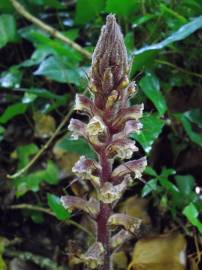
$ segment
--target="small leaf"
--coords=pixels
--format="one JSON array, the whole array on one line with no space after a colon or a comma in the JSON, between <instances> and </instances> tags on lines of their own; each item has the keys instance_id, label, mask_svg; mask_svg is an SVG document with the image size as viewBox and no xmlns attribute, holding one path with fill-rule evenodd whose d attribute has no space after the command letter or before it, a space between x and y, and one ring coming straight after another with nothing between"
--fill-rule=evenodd
<instances>
[{"instance_id":1,"label":"small leaf","mask_svg":"<svg viewBox=\"0 0 202 270\"><path fill-rule=\"evenodd\" d=\"M153 191L155 191L157 187L157 179L151 179L151 180L147 182L142 190L141 196L144 197Z\"/></svg>"},{"instance_id":2,"label":"small leaf","mask_svg":"<svg viewBox=\"0 0 202 270\"><path fill-rule=\"evenodd\" d=\"M151 20L157 16L154 14L145 14L147 15L137 17L133 22L132 25L133 29L134 28L143 24Z\"/></svg>"},{"instance_id":3,"label":"small leaf","mask_svg":"<svg viewBox=\"0 0 202 270\"><path fill-rule=\"evenodd\" d=\"M10 120L16 116L19 115L24 114L27 108L27 104L20 103L16 103L12 105L6 108L6 109L2 115L0 115L0 122L1 124L5 124Z\"/></svg>"},{"instance_id":4,"label":"small leaf","mask_svg":"<svg viewBox=\"0 0 202 270\"><path fill-rule=\"evenodd\" d=\"M165 99L160 90L160 83L158 79L154 74L147 72L145 76L141 79L139 83L142 89L145 94L153 103L157 109L161 117L166 111L167 109L167 107Z\"/></svg>"},{"instance_id":5,"label":"small leaf","mask_svg":"<svg viewBox=\"0 0 202 270\"><path fill-rule=\"evenodd\" d=\"M0 16L0 49L5 46L8 42L12 42L16 41L17 37L16 24L15 17L12 15L6 14L4 14Z\"/></svg>"},{"instance_id":6,"label":"small leaf","mask_svg":"<svg viewBox=\"0 0 202 270\"><path fill-rule=\"evenodd\" d=\"M201 234L202 232L202 224L199 220L198 217L199 213L196 207L193 203L191 203L185 207L183 211L183 213L187 218L191 224L198 228L198 230L199 230Z\"/></svg>"},{"instance_id":7,"label":"small leaf","mask_svg":"<svg viewBox=\"0 0 202 270\"><path fill-rule=\"evenodd\" d=\"M149 153L151 149L152 144L154 143L155 139L157 139L164 125L164 121L160 119L157 115L153 114L144 114L143 118L141 120L142 125L143 123L143 128L141 132L138 134L136 134L132 133L131 137L136 140L141 144L144 149L146 153Z\"/></svg>"},{"instance_id":8,"label":"small leaf","mask_svg":"<svg viewBox=\"0 0 202 270\"><path fill-rule=\"evenodd\" d=\"M30 156L36 154L38 150L38 147L34 144L29 144L27 145L19 146L16 151L17 152L18 164L18 169L20 169L26 166L29 162Z\"/></svg>"},{"instance_id":9,"label":"small leaf","mask_svg":"<svg viewBox=\"0 0 202 270\"><path fill-rule=\"evenodd\" d=\"M59 220L64 220L69 219L71 215L69 211L63 207L62 203L60 202L60 198L52 194L48 194L48 204L50 208L55 214Z\"/></svg>"},{"instance_id":10,"label":"small leaf","mask_svg":"<svg viewBox=\"0 0 202 270\"><path fill-rule=\"evenodd\" d=\"M147 166L144 171L144 173L149 175L152 176L157 176L157 174L153 168L149 166Z\"/></svg>"}]
</instances>

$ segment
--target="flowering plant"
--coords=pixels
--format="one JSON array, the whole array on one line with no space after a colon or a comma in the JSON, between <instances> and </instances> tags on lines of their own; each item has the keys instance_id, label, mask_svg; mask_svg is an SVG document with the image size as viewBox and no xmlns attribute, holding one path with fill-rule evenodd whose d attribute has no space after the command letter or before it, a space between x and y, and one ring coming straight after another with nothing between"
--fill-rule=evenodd
<instances>
[{"instance_id":1,"label":"flowering plant","mask_svg":"<svg viewBox=\"0 0 202 270\"><path fill-rule=\"evenodd\" d=\"M141 220L126 215L121 213L113 213L113 208L125 191L135 178L140 178L147 162L145 157L125 162L123 160L129 160L138 149L133 141L129 138L130 132L138 132L142 126L139 120L141 118L143 110L143 104L131 106L129 104L129 99L136 93L135 82L129 82L128 76L129 68L126 49L124 43L123 36L114 15L108 15L92 57L92 63L89 87L91 94L90 98L80 94L76 95L75 110L88 116L89 120L87 124L77 119L72 118L69 125L69 129L75 138L82 137L86 139L97 155L97 160L88 159L83 156L77 161L72 170L74 174L84 181L89 180L96 191L96 197L84 198L73 196L63 196L61 199L63 206L71 210L80 209L86 212L92 219L96 221L96 242L89 248L85 254L81 255L80 260L90 268L94 269L111 270L110 253L120 244L134 234L141 224ZM110 228L115 226L121 227L120 231L111 237ZM115 166L114 161L119 161L120 165Z\"/></svg>"}]
</instances>

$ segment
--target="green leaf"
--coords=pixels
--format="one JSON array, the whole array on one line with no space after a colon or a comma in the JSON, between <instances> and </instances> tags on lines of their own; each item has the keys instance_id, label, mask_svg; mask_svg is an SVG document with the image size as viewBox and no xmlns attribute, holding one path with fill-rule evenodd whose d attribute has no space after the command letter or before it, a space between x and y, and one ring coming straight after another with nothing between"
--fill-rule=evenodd
<instances>
[{"instance_id":1,"label":"green leaf","mask_svg":"<svg viewBox=\"0 0 202 270\"><path fill-rule=\"evenodd\" d=\"M154 142L158 137L164 125L164 121L159 118L160 117L154 114L144 114L143 118L141 120L143 127L142 131L138 134L132 134L131 137L136 140L141 144L144 149L146 153L149 153Z\"/></svg>"},{"instance_id":2,"label":"green leaf","mask_svg":"<svg viewBox=\"0 0 202 270\"><path fill-rule=\"evenodd\" d=\"M192 128L192 126L188 118L182 114L177 114L176 116L181 122L187 134L190 139L190 140L199 145L202 147L202 135L195 132Z\"/></svg>"},{"instance_id":3,"label":"green leaf","mask_svg":"<svg viewBox=\"0 0 202 270\"><path fill-rule=\"evenodd\" d=\"M6 109L2 115L0 115L0 123L3 124L7 123L10 120L14 117L21 114L24 114L27 108L27 104L17 103L16 103L12 105L6 108Z\"/></svg>"},{"instance_id":4,"label":"green leaf","mask_svg":"<svg viewBox=\"0 0 202 270\"><path fill-rule=\"evenodd\" d=\"M191 175L176 175L175 177L177 185L180 191L185 194L188 195L193 191L195 184L195 180L193 176Z\"/></svg>"},{"instance_id":5,"label":"green leaf","mask_svg":"<svg viewBox=\"0 0 202 270\"><path fill-rule=\"evenodd\" d=\"M158 15L152 14L145 14L147 15L137 17L133 22L132 27L134 28L143 24L151 20L157 16Z\"/></svg>"},{"instance_id":6,"label":"green leaf","mask_svg":"<svg viewBox=\"0 0 202 270\"><path fill-rule=\"evenodd\" d=\"M55 185L58 184L59 180L59 171L55 164L53 162L49 160L45 169L39 170L37 171L21 177L15 178L13 181L14 186L15 184L16 190L16 196L19 197L25 194L26 192L31 191L35 192L39 191L40 187L41 184L45 182L51 185Z\"/></svg>"},{"instance_id":7,"label":"green leaf","mask_svg":"<svg viewBox=\"0 0 202 270\"><path fill-rule=\"evenodd\" d=\"M160 50L174 42L179 41L184 39L190 35L197 30L201 28L202 28L202 16L199 16L188 23L179 28L176 32L173 33L168 37L162 41L158 43L148 46L146 46L140 49L133 52L135 56L136 55L137 55L145 53L147 51L156 50Z\"/></svg>"},{"instance_id":8,"label":"green leaf","mask_svg":"<svg viewBox=\"0 0 202 270\"><path fill-rule=\"evenodd\" d=\"M0 126L0 143L1 141L2 140L4 135L5 129L3 126Z\"/></svg>"},{"instance_id":9,"label":"green leaf","mask_svg":"<svg viewBox=\"0 0 202 270\"><path fill-rule=\"evenodd\" d=\"M153 168L149 166L147 166L144 171L144 173L149 175L152 176L157 176L157 174Z\"/></svg>"},{"instance_id":10,"label":"green leaf","mask_svg":"<svg viewBox=\"0 0 202 270\"><path fill-rule=\"evenodd\" d=\"M68 67L58 59L53 57L49 57L42 62L39 67L34 73L36 75L40 75L45 76L52 80L59 82L66 83L72 83L78 86L80 86L81 80L81 74L79 70L75 68L73 69Z\"/></svg>"},{"instance_id":11,"label":"green leaf","mask_svg":"<svg viewBox=\"0 0 202 270\"><path fill-rule=\"evenodd\" d=\"M166 102L164 97L160 90L160 83L158 79L155 74L147 72L145 76L140 80L139 84L145 94L153 103L157 109L159 113L160 117L161 116L166 112L167 108Z\"/></svg>"},{"instance_id":12,"label":"green leaf","mask_svg":"<svg viewBox=\"0 0 202 270\"><path fill-rule=\"evenodd\" d=\"M153 66L155 62L154 61L154 60L156 56L158 51L156 50L149 50L151 51L146 51L143 53L135 55L133 63L132 68L131 74L133 75L138 71L146 69L144 68L149 68Z\"/></svg>"},{"instance_id":13,"label":"green leaf","mask_svg":"<svg viewBox=\"0 0 202 270\"><path fill-rule=\"evenodd\" d=\"M14 15L4 14L0 16L0 48L4 47L7 43L11 42L15 42L17 38L16 23Z\"/></svg>"},{"instance_id":14,"label":"green leaf","mask_svg":"<svg viewBox=\"0 0 202 270\"><path fill-rule=\"evenodd\" d=\"M98 17L99 17L99 13L104 9L105 0L77 0L76 8L76 12L75 23L78 24L85 24L91 20L95 20L97 16Z\"/></svg>"},{"instance_id":15,"label":"green leaf","mask_svg":"<svg viewBox=\"0 0 202 270\"><path fill-rule=\"evenodd\" d=\"M121 17L128 21L134 12L134 10L137 10L140 6L140 1L134 0L123 0L125 1L119 0L107 0L106 6L106 10L107 12L116 14L116 15Z\"/></svg>"},{"instance_id":16,"label":"green leaf","mask_svg":"<svg viewBox=\"0 0 202 270\"><path fill-rule=\"evenodd\" d=\"M161 172L160 177L169 178L167 177L175 174L176 174L176 171L174 169L170 168L168 168L164 167Z\"/></svg>"},{"instance_id":17,"label":"green leaf","mask_svg":"<svg viewBox=\"0 0 202 270\"><path fill-rule=\"evenodd\" d=\"M35 144L31 143L33 144L23 145L18 147L16 151L18 160L18 170L26 166L29 162L30 156L31 156L37 153L39 149L38 148Z\"/></svg>"},{"instance_id":18,"label":"green leaf","mask_svg":"<svg viewBox=\"0 0 202 270\"><path fill-rule=\"evenodd\" d=\"M56 217L60 220L65 220L70 218L71 214L68 210L64 208L60 201L60 198L52 194L48 194L48 204L51 210L55 213Z\"/></svg>"},{"instance_id":19,"label":"green leaf","mask_svg":"<svg viewBox=\"0 0 202 270\"><path fill-rule=\"evenodd\" d=\"M21 81L22 77L22 71L16 66L14 66L9 69L9 70L2 73L0 79L0 83L1 87L8 88L19 88L20 86Z\"/></svg>"},{"instance_id":20,"label":"green leaf","mask_svg":"<svg viewBox=\"0 0 202 270\"><path fill-rule=\"evenodd\" d=\"M183 210L183 214L186 216L190 223L196 227L197 227L201 234L202 232L202 224L199 220L198 217L199 213L197 208L196 207L193 203L190 203L190 204L186 206Z\"/></svg>"},{"instance_id":21,"label":"green leaf","mask_svg":"<svg viewBox=\"0 0 202 270\"><path fill-rule=\"evenodd\" d=\"M0 12L2 12L9 13L13 11L13 6L10 1L6 0L1 0L0 3Z\"/></svg>"},{"instance_id":22,"label":"green leaf","mask_svg":"<svg viewBox=\"0 0 202 270\"><path fill-rule=\"evenodd\" d=\"M157 179L151 179L151 180L147 182L142 190L141 196L144 197L153 191L155 191L157 188Z\"/></svg>"},{"instance_id":23,"label":"green leaf","mask_svg":"<svg viewBox=\"0 0 202 270\"><path fill-rule=\"evenodd\" d=\"M201 128L202 128L202 109L195 109L188 111L183 114L192 122L196 124Z\"/></svg>"},{"instance_id":24,"label":"green leaf","mask_svg":"<svg viewBox=\"0 0 202 270\"><path fill-rule=\"evenodd\" d=\"M69 152L78 153L78 154L87 156L89 158L95 159L96 157L96 155L85 140L83 139L74 140L67 136L64 136L63 138L58 141L54 147L54 148L58 148L64 151Z\"/></svg>"}]
</instances>

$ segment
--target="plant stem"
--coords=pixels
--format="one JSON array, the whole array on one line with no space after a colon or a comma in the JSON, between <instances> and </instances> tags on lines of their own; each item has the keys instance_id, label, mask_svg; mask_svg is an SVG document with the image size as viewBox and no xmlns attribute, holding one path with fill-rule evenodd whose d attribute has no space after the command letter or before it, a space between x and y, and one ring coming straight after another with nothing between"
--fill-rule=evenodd
<instances>
[{"instance_id":1,"label":"plant stem","mask_svg":"<svg viewBox=\"0 0 202 270\"><path fill-rule=\"evenodd\" d=\"M100 270L111 270L109 243L109 239L110 235L109 236L108 220L110 216L111 212L111 205L106 203L100 202L100 212L97 218L97 240L103 244L105 250L104 259L104 263L101 267ZM100 156L100 163L102 168L102 172L101 179L102 184L105 182L110 181L111 175L111 166L109 161L106 155L105 156L105 151L102 151L99 156Z\"/></svg>"}]
</instances>

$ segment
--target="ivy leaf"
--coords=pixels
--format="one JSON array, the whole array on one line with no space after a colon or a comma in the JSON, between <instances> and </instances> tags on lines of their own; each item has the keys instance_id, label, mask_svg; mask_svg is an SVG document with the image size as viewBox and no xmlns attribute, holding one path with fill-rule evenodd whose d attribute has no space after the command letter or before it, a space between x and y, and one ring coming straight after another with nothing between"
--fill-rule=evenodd
<instances>
[{"instance_id":1,"label":"ivy leaf","mask_svg":"<svg viewBox=\"0 0 202 270\"><path fill-rule=\"evenodd\" d=\"M146 153L149 153L151 149L153 142L154 144L155 139L157 139L164 125L164 121L160 119L157 115L153 114L144 114L143 119L142 117L141 121L143 125L143 128L139 134L134 133L132 134L131 135L132 138L136 140L141 144L144 149Z\"/></svg>"},{"instance_id":2,"label":"ivy leaf","mask_svg":"<svg viewBox=\"0 0 202 270\"><path fill-rule=\"evenodd\" d=\"M198 230L199 230L201 234L202 232L202 224L199 220L198 218L199 214L198 210L194 204L192 203L188 204L183 210L183 213L187 218L191 224L198 228Z\"/></svg>"},{"instance_id":3,"label":"ivy leaf","mask_svg":"<svg viewBox=\"0 0 202 270\"><path fill-rule=\"evenodd\" d=\"M157 109L159 113L160 116L164 114L166 112L167 108L166 102L165 99L160 90L160 83L158 79L155 75L155 74L147 72L145 76L139 81L140 86L145 94L153 103Z\"/></svg>"},{"instance_id":4,"label":"ivy leaf","mask_svg":"<svg viewBox=\"0 0 202 270\"><path fill-rule=\"evenodd\" d=\"M70 218L71 214L68 210L64 208L60 201L60 198L57 196L53 194L51 194L49 193L47 197L48 199L48 204L51 210L55 213L56 217L60 220L65 220Z\"/></svg>"},{"instance_id":5,"label":"ivy leaf","mask_svg":"<svg viewBox=\"0 0 202 270\"><path fill-rule=\"evenodd\" d=\"M8 14L4 14L0 16L0 48L4 47L7 43L11 42L15 42L17 39L16 23L15 18L13 15Z\"/></svg>"}]
</instances>

